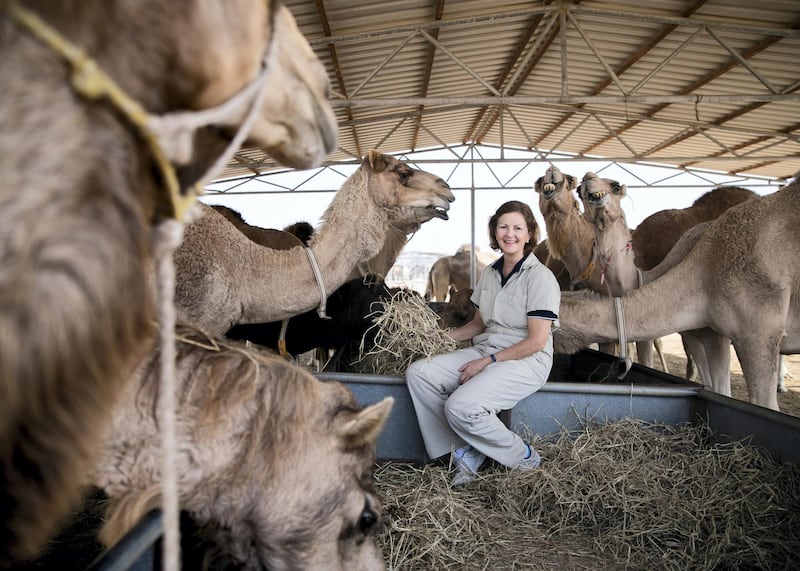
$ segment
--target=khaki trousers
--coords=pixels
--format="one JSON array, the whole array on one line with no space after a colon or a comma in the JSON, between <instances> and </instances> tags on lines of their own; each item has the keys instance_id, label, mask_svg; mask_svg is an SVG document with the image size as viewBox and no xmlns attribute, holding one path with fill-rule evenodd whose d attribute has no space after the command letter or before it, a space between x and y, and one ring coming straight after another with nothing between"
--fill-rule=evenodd
<instances>
[{"instance_id":1,"label":"khaki trousers","mask_svg":"<svg viewBox=\"0 0 800 571\"><path fill-rule=\"evenodd\" d=\"M545 372L533 375L529 361L514 360L490 364L479 374L462 385L458 383L460 367L470 361L487 355L486 348L471 347L435 356L431 360L421 359L411 364L406 371L406 380L428 455L432 460L468 444L506 467L516 467L527 454L527 446L521 438L506 427L497 415L500 411L511 408L521 400L537 391L547 380L550 364L541 363L533 369Z\"/></svg>"}]
</instances>

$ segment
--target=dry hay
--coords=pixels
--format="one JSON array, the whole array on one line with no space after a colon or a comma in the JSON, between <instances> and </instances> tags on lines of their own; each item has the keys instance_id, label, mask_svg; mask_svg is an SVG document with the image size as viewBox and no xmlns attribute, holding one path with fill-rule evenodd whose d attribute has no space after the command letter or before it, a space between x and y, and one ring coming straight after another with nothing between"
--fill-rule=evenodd
<instances>
[{"instance_id":1,"label":"dry hay","mask_svg":"<svg viewBox=\"0 0 800 571\"><path fill-rule=\"evenodd\" d=\"M777 464L761 451L742 442L723 444L706 443L706 429L648 424L631 418L608 424L585 422L579 434L563 432L555 440L530 437L544 458L542 469L520 473L495 465L466 487L450 490L448 466L436 465L385 464L377 469L376 478L387 516L387 528L379 538L389 569L648 569L686 570L731 569L797 569L800 564L800 466Z\"/></svg>"},{"instance_id":2,"label":"dry hay","mask_svg":"<svg viewBox=\"0 0 800 571\"><path fill-rule=\"evenodd\" d=\"M438 316L426 303L420 295L412 291L400 290L385 302L375 302L383 308L373 312L374 323L362 338L357 359L349 365L352 371L358 373L392 375L401 375L411 363L423 357L428 358L439 353L451 352L457 348L457 344L438 324ZM367 349L368 340L374 336L374 345Z\"/></svg>"}]
</instances>

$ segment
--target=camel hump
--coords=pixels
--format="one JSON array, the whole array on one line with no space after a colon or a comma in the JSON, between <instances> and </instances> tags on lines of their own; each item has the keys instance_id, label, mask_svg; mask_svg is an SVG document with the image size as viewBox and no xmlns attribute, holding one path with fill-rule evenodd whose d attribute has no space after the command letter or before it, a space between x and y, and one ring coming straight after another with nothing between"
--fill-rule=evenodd
<instances>
[{"instance_id":1,"label":"camel hump","mask_svg":"<svg viewBox=\"0 0 800 571\"><path fill-rule=\"evenodd\" d=\"M702 195L693 204L691 207L708 212L708 220L715 218L729 208L751 198L758 196L758 194L748 189L736 186L720 186Z\"/></svg>"}]
</instances>

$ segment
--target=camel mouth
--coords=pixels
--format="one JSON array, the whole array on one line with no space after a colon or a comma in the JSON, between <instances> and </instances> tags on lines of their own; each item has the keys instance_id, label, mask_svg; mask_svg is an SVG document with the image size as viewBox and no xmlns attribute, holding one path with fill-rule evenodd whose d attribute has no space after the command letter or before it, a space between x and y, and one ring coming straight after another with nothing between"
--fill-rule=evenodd
<instances>
[{"instance_id":1,"label":"camel mouth","mask_svg":"<svg viewBox=\"0 0 800 571\"><path fill-rule=\"evenodd\" d=\"M434 217L439 218L443 220L450 220L447 212L450 206L446 207L433 205L425 209Z\"/></svg>"},{"instance_id":2,"label":"camel mouth","mask_svg":"<svg viewBox=\"0 0 800 571\"><path fill-rule=\"evenodd\" d=\"M594 192L587 191L587 200L591 203L598 206L603 205L607 202L608 198L608 193L602 190Z\"/></svg>"},{"instance_id":3,"label":"camel mouth","mask_svg":"<svg viewBox=\"0 0 800 571\"><path fill-rule=\"evenodd\" d=\"M556 181L546 182L542 183L542 194L546 199L550 199L563 187L564 183L564 179Z\"/></svg>"}]
</instances>

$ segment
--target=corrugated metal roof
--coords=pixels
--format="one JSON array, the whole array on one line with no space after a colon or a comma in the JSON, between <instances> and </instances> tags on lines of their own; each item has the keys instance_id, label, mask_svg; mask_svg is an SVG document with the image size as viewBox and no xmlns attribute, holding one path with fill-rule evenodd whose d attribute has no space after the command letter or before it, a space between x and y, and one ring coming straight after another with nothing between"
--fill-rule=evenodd
<instances>
[{"instance_id":1,"label":"corrugated metal roof","mask_svg":"<svg viewBox=\"0 0 800 571\"><path fill-rule=\"evenodd\" d=\"M364 0L286 0L300 27L330 74L339 126L339 148L328 157L330 163L350 161L377 147L386 153L472 143L534 150L596 157L787 179L800 171L800 2L793 0L578 0L561 2L539 1L454 0L377 2ZM245 177L281 168L272 160L256 149L242 149L230 163L221 178Z\"/></svg>"}]
</instances>

